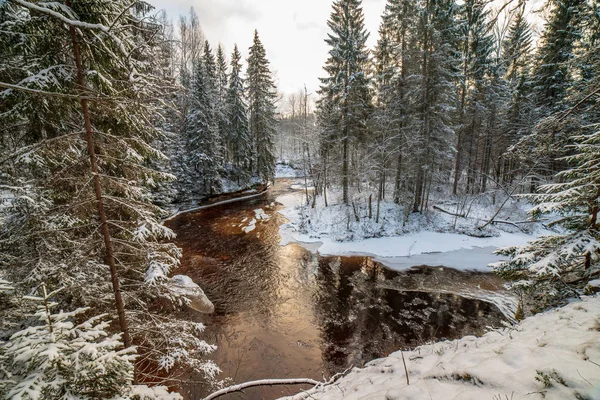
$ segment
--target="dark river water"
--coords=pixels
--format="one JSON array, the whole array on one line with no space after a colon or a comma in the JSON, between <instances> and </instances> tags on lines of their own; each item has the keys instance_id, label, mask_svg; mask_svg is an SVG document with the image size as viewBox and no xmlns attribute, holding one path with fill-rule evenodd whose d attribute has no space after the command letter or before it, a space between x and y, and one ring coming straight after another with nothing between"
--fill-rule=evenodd
<instances>
[{"instance_id":1,"label":"dark river water","mask_svg":"<svg viewBox=\"0 0 600 400\"><path fill-rule=\"evenodd\" d=\"M275 196L289 190L290 180L279 180L270 192L258 198L179 215L166 224L177 233L176 244L183 248L182 266L177 273L187 275L200 285L215 306L215 314L205 315L189 310L185 317L206 324L205 340L219 347L211 357L223 371L219 379L231 378L230 384L265 378L312 378L320 380L353 366L357 367L397 350L410 348L434 340L458 338L468 334L482 334L487 326L498 326L506 319L494 304L463 293L485 292L503 295L502 281L492 274L464 272L442 267L416 267L402 272L392 271L368 257L324 257L312 253L296 244L280 246L279 226L286 221L276 212ZM302 386L256 388L222 398L271 399L299 392ZM179 388L188 399L199 399L211 389L196 383L188 383ZM256 229L248 233L242 231L260 207L271 217L268 221L257 221ZM192 376L190 382L200 380Z\"/></svg>"}]
</instances>

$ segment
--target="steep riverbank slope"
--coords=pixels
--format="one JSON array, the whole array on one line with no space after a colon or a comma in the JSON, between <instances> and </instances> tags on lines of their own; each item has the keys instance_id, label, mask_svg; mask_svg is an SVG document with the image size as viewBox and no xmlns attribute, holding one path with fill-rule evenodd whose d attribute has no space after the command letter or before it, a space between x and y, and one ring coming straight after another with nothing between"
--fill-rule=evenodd
<instances>
[{"instance_id":1,"label":"steep riverbank slope","mask_svg":"<svg viewBox=\"0 0 600 400\"><path fill-rule=\"evenodd\" d=\"M289 399L383 399L414 400L433 399L456 400L515 400L522 399L533 400L600 399L600 299L596 296L584 298L567 306L530 317L514 327L492 331L479 338L468 336L461 339L422 346L404 353L396 352L385 358L372 361L364 369L355 369L335 383L302 393Z\"/></svg>"}]
</instances>

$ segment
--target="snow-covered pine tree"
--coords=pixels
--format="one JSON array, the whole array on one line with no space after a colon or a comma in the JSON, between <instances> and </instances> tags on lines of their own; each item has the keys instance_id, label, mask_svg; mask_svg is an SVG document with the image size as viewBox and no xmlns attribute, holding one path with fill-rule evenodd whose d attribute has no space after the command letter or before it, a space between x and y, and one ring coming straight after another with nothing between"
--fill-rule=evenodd
<instances>
[{"instance_id":1,"label":"snow-covered pine tree","mask_svg":"<svg viewBox=\"0 0 600 400\"><path fill-rule=\"evenodd\" d=\"M241 61L242 57L236 44L231 57L231 72L229 80L229 86L226 99L226 110L227 120L226 135L228 146L237 175L241 182L247 183L251 174L250 168L251 162L251 140L248 123L247 108L245 101L245 90L244 81L242 75L242 65Z\"/></svg>"},{"instance_id":2,"label":"snow-covered pine tree","mask_svg":"<svg viewBox=\"0 0 600 400\"><path fill-rule=\"evenodd\" d=\"M228 151L229 147L227 144L227 123L228 125L226 106L226 100L228 89L228 80L227 63L224 51L220 43L217 48L216 57L216 71L218 94L218 101L216 107L216 112L219 131L219 135L222 152L222 157L226 163L231 163L231 155Z\"/></svg>"},{"instance_id":3,"label":"snow-covered pine tree","mask_svg":"<svg viewBox=\"0 0 600 400\"><path fill-rule=\"evenodd\" d=\"M564 109L567 91L572 86L574 77L569 67L569 62L573 58L575 45L582 35L582 27L579 18L584 12L587 2L583 0L548 0L547 6L551 9L538 47L536 64L532 76L539 117L547 117L553 113Z\"/></svg>"},{"instance_id":4,"label":"snow-covered pine tree","mask_svg":"<svg viewBox=\"0 0 600 400\"><path fill-rule=\"evenodd\" d=\"M135 355L135 348L122 349L121 334L112 335L108 334L109 324L104 315L92 317L80 323L74 322L88 312L90 308L79 308L71 312L53 311L59 305L51 300L59 291L47 293L45 285L41 284L38 296L28 296L24 299L37 303L36 312L30 316L36 320L35 324L13 334L6 343L0 345L0 394L3 398L41 400L68 399L91 399L112 398L129 394L132 386Z\"/></svg>"},{"instance_id":5,"label":"snow-covered pine tree","mask_svg":"<svg viewBox=\"0 0 600 400\"><path fill-rule=\"evenodd\" d=\"M204 46L204 53L195 67L190 110L186 120L186 133L188 137L189 161L194 167L198 180L203 183L200 193L206 195L212 195L221 191L222 187L221 179L223 164L219 133L217 110L219 91L217 81L217 71L214 56L207 40Z\"/></svg>"},{"instance_id":6,"label":"snow-covered pine tree","mask_svg":"<svg viewBox=\"0 0 600 400\"><path fill-rule=\"evenodd\" d=\"M373 55L375 91L374 111L371 118L372 140L368 143L369 153L368 159L372 165L369 180L376 187L378 207L385 193L386 179L389 174L388 170L394 160L398 160L401 153L401 147L394 148L392 144L403 142L397 137L402 135L401 125L399 121L403 118L395 113L394 105L396 101L396 82L400 66L394 51L396 32L392 20L384 17L379 29L379 38Z\"/></svg>"},{"instance_id":7,"label":"snow-covered pine tree","mask_svg":"<svg viewBox=\"0 0 600 400\"><path fill-rule=\"evenodd\" d=\"M598 216L600 204L600 130L589 135L575 136L575 154L564 159L572 167L557 174L557 180L561 182L542 186L538 189L539 193L527 196L537 205L531 210L532 218L556 214L562 216L550 224L566 228L563 233L540 237L524 246L514 246L499 250L498 254L511 257L509 261L494 264L494 269L503 277L518 281L512 285L516 288L533 290L535 301L534 310L539 310L562 301L577 294L576 288L582 288L586 282L600 274L600 234Z\"/></svg>"},{"instance_id":8,"label":"snow-covered pine tree","mask_svg":"<svg viewBox=\"0 0 600 400\"><path fill-rule=\"evenodd\" d=\"M532 132L534 123L533 109L534 103L531 93L531 65L530 61L532 56L532 34L530 25L527 21L525 13L525 2L522 2L517 10L513 20L502 43L502 66L504 77L508 87L507 100L507 105L502 125L504 140L503 148L507 148ZM516 169L522 165L509 153L503 159L500 166L502 179L504 183L510 184L515 177Z\"/></svg>"},{"instance_id":9,"label":"snow-covered pine tree","mask_svg":"<svg viewBox=\"0 0 600 400\"><path fill-rule=\"evenodd\" d=\"M149 167L149 159L164 156L150 145L159 133L152 123L154 116L160 113L155 101L163 92L154 54L163 29L149 14L151 6L144 2L91 0L64 4L35 1L12 1L0 3L0 81L12 87L1 92L0 111L0 155L2 208L0 219L0 268L20 291L26 291L42 282L67 288L56 298L66 310L90 305L95 313L119 314L119 321L127 321L132 342L137 344L145 364L156 369L138 372L150 376L159 367L171 368L176 361L214 376L214 365L201 361L205 352L212 349L197 337L202 327L180 321L169 315L148 314L148 308L160 298L176 301L182 300L165 285L169 271L179 263L180 249L164 240L174 235L157 220L165 213L151 203L150 189L159 181L172 178ZM118 293L122 293L123 307L113 306Z\"/></svg>"},{"instance_id":10,"label":"snow-covered pine tree","mask_svg":"<svg viewBox=\"0 0 600 400\"><path fill-rule=\"evenodd\" d=\"M486 91L490 84L488 72L494 45L494 39L490 29L489 12L486 7L489 2L485 0L467 0L460 6L461 34L459 49L461 54L461 70L459 82L458 115L458 122L456 140L456 151L453 188L453 193L457 194L459 182L465 169L467 170L467 180L464 190L469 193L475 193L481 189L476 185L478 167L477 163L481 158L480 149L485 147L481 142L488 138L482 138L484 131L489 132L486 128L487 124L488 106L485 101Z\"/></svg>"},{"instance_id":11,"label":"snow-covered pine tree","mask_svg":"<svg viewBox=\"0 0 600 400\"><path fill-rule=\"evenodd\" d=\"M451 118L456 106L455 85L459 61L457 50L459 38L459 25L456 20L457 6L454 0L425 0L420 3L417 37L420 52L419 67L419 83L415 94L416 128L413 137L413 161L416 171L413 212L421 212L426 208L430 188L440 168L450 161L452 154L453 127Z\"/></svg>"},{"instance_id":12,"label":"snow-covered pine tree","mask_svg":"<svg viewBox=\"0 0 600 400\"><path fill-rule=\"evenodd\" d=\"M596 99L600 89L600 5L597 1L587 3L587 6L581 12L578 19L581 25L582 34L577 42L574 52L574 56L571 63L571 68L574 72L576 79L571 89L568 94L568 103L574 109L566 111L580 120L582 125L593 124L600 120L600 109L598 109Z\"/></svg>"},{"instance_id":13,"label":"snow-covered pine tree","mask_svg":"<svg viewBox=\"0 0 600 400\"><path fill-rule=\"evenodd\" d=\"M276 110L276 89L264 47L261 42L257 32L255 29L253 43L249 50L246 84L249 114L249 125L253 148L252 149L253 161L251 161L251 170L265 182L273 179L275 170L274 139L276 122L275 118Z\"/></svg>"},{"instance_id":14,"label":"snow-covered pine tree","mask_svg":"<svg viewBox=\"0 0 600 400\"><path fill-rule=\"evenodd\" d=\"M565 125L560 122L558 114L569 108L568 94L573 86L577 75L572 64L577 44L582 35L583 29L581 18L588 6L586 0L548 0L546 5L550 12L545 24L543 33L538 43L535 63L532 74L532 85L533 97L536 103L534 112L537 123L532 134L522 139L518 146L521 150L530 149L530 153L525 156L536 161L531 168L532 172L530 191L535 191L537 185L541 182L551 180L554 175L567 167L562 161L571 145L571 129L565 129ZM580 121L574 120L575 125Z\"/></svg>"},{"instance_id":15,"label":"snow-covered pine tree","mask_svg":"<svg viewBox=\"0 0 600 400\"><path fill-rule=\"evenodd\" d=\"M368 34L364 26L364 16L360 0L337 0L332 4L333 10L327 25L331 31L325 40L330 48L329 55L324 67L328 77L321 78L320 96L327 99L328 104L326 108L319 102L319 113L321 121L327 121L323 124L336 128L325 130L329 134L335 135L327 139L342 143L340 156L341 162L341 182L344 203L349 204L350 170L350 160L352 147L364 142L367 134L367 124L372 111L372 101L369 52L366 46ZM332 111L332 115L326 115L325 111ZM331 151L337 148L328 145Z\"/></svg>"},{"instance_id":16,"label":"snow-covered pine tree","mask_svg":"<svg viewBox=\"0 0 600 400\"><path fill-rule=\"evenodd\" d=\"M408 168L406 168L409 140L414 109L410 96L414 82L411 78L416 70L415 59L417 55L415 34L417 25L416 14L416 5L414 1L404 0L389 0L386 4L382 18L382 30L389 31L388 36L390 54L389 58L395 73L390 74L391 70L385 75L392 75L389 83L383 86L389 93L383 96L386 104L386 129L392 131L391 140L385 147L391 158L395 159L394 184L393 198L396 203L400 203L402 199L406 200L410 195L407 185L409 178ZM382 86L378 85L377 102L381 102ZM376 61L380 58L375 51ZM376 81L381 77L379 72ZM380 68L382 73L386 68Z\"/></svg>"},{"instance_id":17,"label":"snow-covered pine tree","mask_svg":"<svg viewBox=\"0 0 600 400\"><path fill-rule=\"evenodd\" d=\"M414 78L418 69L415 60L418 56L416 51L417 3L409 0L389 0L386 4L382 18L382 29L390 30L390 49L392 54L391 59L396 65L396 71L391 82L392 93L388 97L387 105L388 113L391 118L388 128L394 130L392 142L388 146L387 151L393 154L396 159L393 200L398 203L410 196L408 185L410 174L407 167L407 156L410 152L409 147L412 118L414 117L414 101L411 97L415 82Z\"/></svg>"}]
</instances>

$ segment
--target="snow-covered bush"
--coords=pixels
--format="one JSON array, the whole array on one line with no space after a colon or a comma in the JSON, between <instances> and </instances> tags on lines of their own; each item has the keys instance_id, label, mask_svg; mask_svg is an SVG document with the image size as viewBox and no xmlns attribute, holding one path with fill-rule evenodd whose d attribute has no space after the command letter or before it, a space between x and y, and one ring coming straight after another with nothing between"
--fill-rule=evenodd
<instances>
[{"instance_id":1,"label":"snow-covered bush","mask_svg":"<svg viewBox=\"0 0 600 400\"><path fill-rule=\"evenodd\" d=\"M41 296L27 296L26 299L37 303L37 308L32 317L38 322L14 334L0 349L0 394L6 398L39 400L48 399L87 399L110 398L129 393L133 380L133 365L135 348L121 349L123 345L119 334L111 335L107 332L109 324L104 315L94 316L80 323L75 321L83 318L90 308L80 308L71 312L55 311L57 304L50 300L57 292L46 293L45 285L41 285Z\"/></svg>"}]
</instances>

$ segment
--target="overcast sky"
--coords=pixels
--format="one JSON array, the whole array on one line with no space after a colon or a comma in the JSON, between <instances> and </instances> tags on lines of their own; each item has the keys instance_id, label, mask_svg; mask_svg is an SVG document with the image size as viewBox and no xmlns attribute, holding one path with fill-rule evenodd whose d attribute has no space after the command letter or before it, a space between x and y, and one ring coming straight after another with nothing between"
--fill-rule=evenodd
<instances>
[{"instance_id":1,"label":"overcast sky","mask_svg":"<svg viewBox=\"0 0 600 400\"><path fill-rule=\"evenodd\" d=\"M315 93L319 84L318 78L324 75L322 68L327 57L328 48L324 41L328 32L327 22L331 12L332 0L147 0L158 9L165 9L169 17L176 23L179 15L188 13L191 6L195 9L204 32L213 47L220 43L224 46L229 59L234 43L238 45L245 59L252 41L254 29L258 29L259 35L265 47L272 71L276 74L279 91L285 93L297 92L305 83L310 93ZM386 0L362 0L366 27L370 34L368 45L373 48L377 40L377 32ZM532 0L535 4L541 0Z\"/></svg>"},{"instance_id":2,"label":"overcast sky","mask_svg":"<svg viewBox=\"0 0 600 400\"><path fill-rule=\"evenodd\" d=\"M326 23L331 12L332 1L322 0L148 0L158 9L165 9L169 17L176 22L180 14L187 14L191 5L195 9L204 32L213 47L220 43L224 46L229 58L235 42L245 58L252 41L254 29L258 29L259 35L265 47L272 71L276 73L279 90L285 93L296 92L306 83L309 93L314 93L318 88L319 83L318 78L324 75L322 67L327 57L328 48L324 41L328 31ZM363 2L366 27L371 33L368 45L373 46L377 39L377 31L381 15L385 5L385 0L367 0Z\"/></svg>"}]
</instances>

